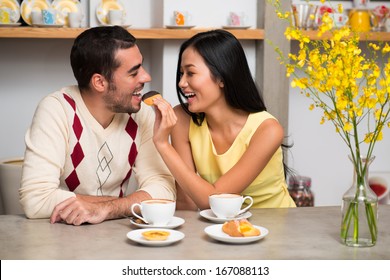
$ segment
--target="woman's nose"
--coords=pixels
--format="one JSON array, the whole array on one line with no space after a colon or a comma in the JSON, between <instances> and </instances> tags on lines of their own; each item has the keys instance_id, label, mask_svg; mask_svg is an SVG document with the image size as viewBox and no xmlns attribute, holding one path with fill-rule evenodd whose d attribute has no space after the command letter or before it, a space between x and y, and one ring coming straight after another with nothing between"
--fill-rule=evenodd
<instances>
[{"instance_id":1,"label":"woman's nose","mask_svg":"<svg viewBox=\"0 0 390 280\"><path fill-rule=\"evenodd\" d=\"M184 75L181 76L183 77L181 77L179 82L178 85L180 88L184 88L188 86L188 84L184 77Z\"/></svg>"}]
</instances>

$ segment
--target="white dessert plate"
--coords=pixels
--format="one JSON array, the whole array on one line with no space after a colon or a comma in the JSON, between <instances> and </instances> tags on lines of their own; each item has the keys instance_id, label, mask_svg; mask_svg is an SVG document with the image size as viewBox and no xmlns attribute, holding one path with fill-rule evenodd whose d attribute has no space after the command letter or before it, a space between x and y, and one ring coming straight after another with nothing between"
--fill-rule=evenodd
<instances>
[{"instance_id":1,"label":"white dessert plate","mask_svg":"<svg viewBox=\"0 0 390 280\"><path fill-rule=\"evenodd\" d=\"M13 24L18 22L20 18L20 5L18 1L16 0L4 0L0 1L0 8L7 8L11 10L10 19L10 23L8 24Z\"/></svg>"},{"instance_id":2,"label":"white dessert plate","mask_svg":"<svg viewBox=\"0 0 390 280\"><path fill-rule=\"evenodd\" d=\"M137 218L130 218L130 223L140 228L155 228L159 227L160 228L172 229L181 226L183 223L184 225L185 220L179 217L173 217L171 221L165 226L156 226L148 224L143 223L139 223L137 222Z\"/></svg>"},{"instance_id":3,"label":"white dessert plate","mask_svg":"<svg viewBox=\"0 0 390 280\"><path fill-rule=\"evenodd\" d=\"M246 219L252 216L252 213L248 211L244 213L233 218L227 218L229 219L223 218L219 218L213 213L211 209L205 209L207 210L203 210L198 214L203 217L211 221L216 222L222 223L230 220L245 219Z\"/></svg>"},{"instance_id":4,"label":"white dessert plate","mask_svg":"<svg viewBox=\"0 0 390 280\"><path fill-rule=\"evenodd\" d=\"M169 29L190 29L196 26L194 25L166 25L166 28Z\"/></svg>"},{"instance_id":5,"label":"white dessert plate","mask_svg":"<svg viewBox=\"0 0 390 280\"><path fill-rule=\"evenodd\" d=\"M222 226L224 225L219 224L217 225L212 225L205 228L204 231L207 235L216 240L228 243L241 244L249 243L254 242L263 238L268 235L269 231L265 228L260 226L252 225L256 228L260 230L260 235L258 236L242 237L232 237L222 231Z\"/></svg>"},{"instance_id":6,"label":"white dessert plate","mask_svg":"<svg viewBox=\"0 0 390 280\"><path fill-rule=\"evenodd\" d=\"M79 0L54 0L52 3L52 7L56 9L58 11L57 22L57 23L69 26L68 21L68 13L73 12L78 13L80 19L82 19L84 15L83 12L81 4Z\"/></svg>"},{"instance_id":7,"label":"white dessert plate","mask_svg":"<svg viewBox=\"0 0 390 280\"><path fill-rule=\"evenodd\" d=\"M35 24L32 26L36 27L47 28L61 28L65 26L62 24Z\"/></svg>"},{"instance_id":8,"label":"white dessert plate","mask_svg":"<svg viewBox=\"0 0 390 280\"><path fill-rule=\"evenodd\" d=\"M140 244L142 244L148 246L166 246L179 241L183 239L185 237L184 233L175 230L159 228L155 228L155 230L157 230L168 231L170 234L166 240L160 241L150 241L146 239L142 236L142 232L150 230L151 229L139 229L131 231L127 233L127 237L131 240Z\"/></svg>"},{"instance_id":9,"label":"white dessert plate","mask_svg":"<svg viewBox=\"0 0 390 280\"><path fill-rule=\"evenodd\" d=\"M225 26L222 26L223 29L248 29L252 26L238 26L229 25Z\"/></svg>"},{"instance_id":10,"label":"white dessert plate","mask_svg":"<svg viewBox=\"0 0 390 280\"><path fill-rule=\"evenodd\" d=\"M108 18L108 14L109 10L122 10L124 14L125 19L126 15L124 7L122 3L118 0L101 0L99 4L96 8L96 15L98 20L100 24L104 25L108 25L109 23Z\"/></svg>"},{"instance_id":11,"label":"white dessert plate","mask_svg":"<svg viewBox=\"0 0 390 280\"><path fill-rule=\"evenodd\" d=\"M14 27L19 26L22 24L19 22L15 22L17 23L0 23L0 27Z\"/></svg>"},{"instance_id":12,"label":"white dessert plate","mask_svg":"<svg viewBox=\"0 0 390 280\"><path fill-rule=\"evenodd\" d=\"M42 11L43 9L47 9L51 7L51 5L49 1L47 0L24 0L21 5L21 15L23 19L27 24L32 25L31 16L30 16L32 11Z\"/></svg>"}]
</instances>

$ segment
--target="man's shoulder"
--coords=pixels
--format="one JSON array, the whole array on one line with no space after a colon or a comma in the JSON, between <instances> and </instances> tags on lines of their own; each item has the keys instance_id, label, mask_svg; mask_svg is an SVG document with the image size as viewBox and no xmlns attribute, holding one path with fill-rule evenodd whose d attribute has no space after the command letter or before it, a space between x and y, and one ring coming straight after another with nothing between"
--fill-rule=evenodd
<instances>
[{"instance_id":1,"label":"man's shoulder","mask_svg":"<svg viewBox=\"0 0 390 280\"><path fill-rule=\"evenodd\" d=\"M41 102L47 103L56 102L62 102L68 100L75 100L80 93L79 92L77 86L67 86L69 87L64 87L44 97Z\"/></svg>"},{"instance_id":2,"label":"man's shoulder","mask_svg":"<svg viewBox=\"0 0 390 280\"><path fill-rule=\"evenodd\" d=\"M73 87L65 87L61 89L43 97L39 103L37 109L38 112L46 112L51 115L61 115L66 114L66 111L74 112L76 107L76 103L75 98L77 94Z\"/></svg>"}]
</instances>

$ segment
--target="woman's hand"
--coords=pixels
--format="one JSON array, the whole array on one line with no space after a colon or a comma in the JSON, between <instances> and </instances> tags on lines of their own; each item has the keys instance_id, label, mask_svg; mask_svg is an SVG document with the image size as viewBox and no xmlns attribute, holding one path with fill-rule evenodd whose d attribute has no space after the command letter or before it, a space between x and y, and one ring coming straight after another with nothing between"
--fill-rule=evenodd
<instances>
[{"instance_id":1,"label":"woman's hand","mask_svg":"<svg viewBox=\"0 0 390 280\"><path fill-rule=\"evenodd\" d=\"M177 122L177 118L175 113L172 107L165 99L161 98L155 98L154 102L156 117L154 127L154 131L153 140L155 144L157 149L158 149L167 144L169 144L169 136L173 128Z\"/></svg>"}]
</instances>

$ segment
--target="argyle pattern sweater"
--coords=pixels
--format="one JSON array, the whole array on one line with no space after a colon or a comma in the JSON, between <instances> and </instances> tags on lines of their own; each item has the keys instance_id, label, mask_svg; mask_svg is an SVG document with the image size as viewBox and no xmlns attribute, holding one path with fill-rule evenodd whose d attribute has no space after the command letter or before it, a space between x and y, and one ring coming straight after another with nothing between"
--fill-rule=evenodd
<instances>
[{"instance_id":1,"label":"argyle pattern sweater","mask_svg":"<svg viewBox=\"0 0 390 280\"><path fill-rule=\"evenodd\" d=\"M155 198L175 199L174 181L169 171L156 150L152 140L153 133L154 113L150 107L144 105L137 114L116 114L108 128L103 128L89 112L76 86L64 88L44 98L39 104L33 118L32 123L25 136L26 147L20 192L20 201L28 218L48 218L57 204L77 193L87 195L122 197L138 190L144 190ZM136 184L130 186L129 182L132 176Z\"/></svg>"}]
</instances>

